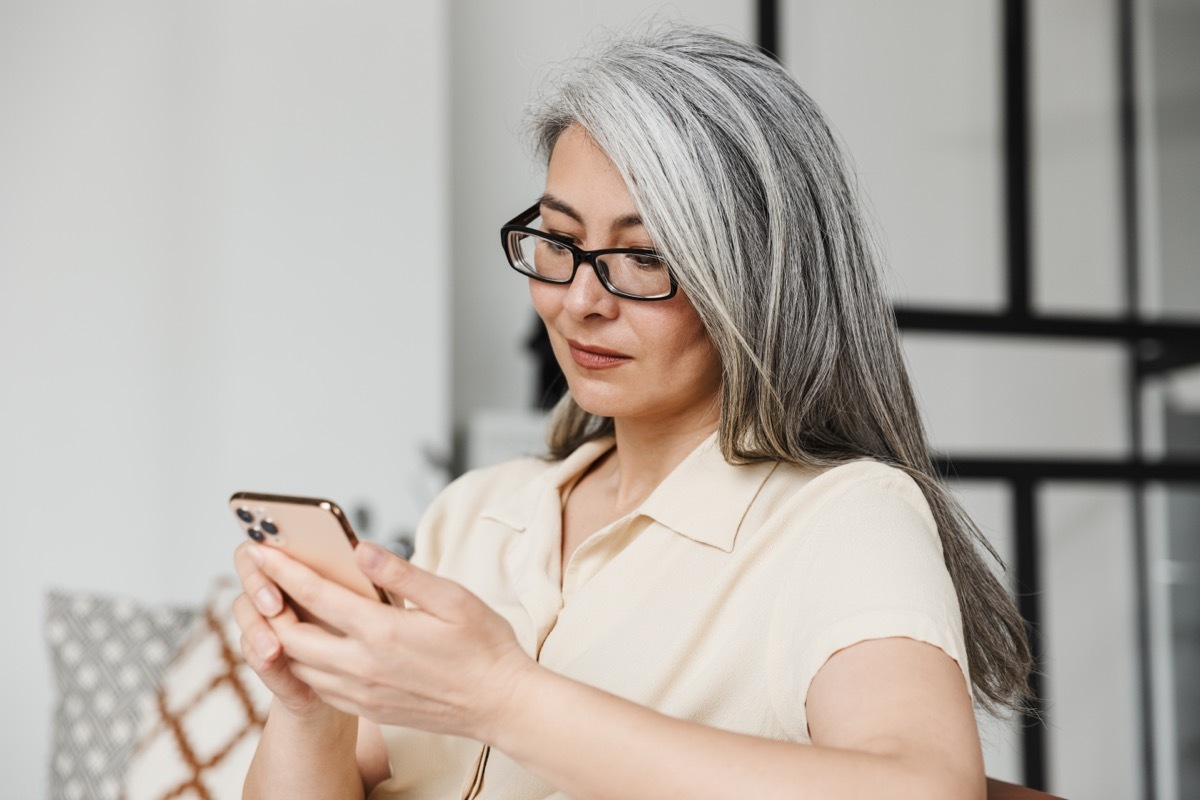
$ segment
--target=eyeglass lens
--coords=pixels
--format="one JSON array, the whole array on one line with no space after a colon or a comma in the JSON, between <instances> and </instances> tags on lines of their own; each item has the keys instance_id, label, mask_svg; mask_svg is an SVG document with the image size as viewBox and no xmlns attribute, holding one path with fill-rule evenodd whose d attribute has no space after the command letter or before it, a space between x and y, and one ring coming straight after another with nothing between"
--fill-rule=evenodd
<instances>
[{"instance_id":1,"label":"eyeglass lens","mask_svg":"<svg viewBox=\"0 0 1200 800\"><path fill-rule=\"evenodd\" d=\"M619 292L640 297L654 297L669 294L671 290L670 272L665 261L656 256L639 253L608 253L596 257L597 267L605 272L609 283ZM525 271L555 281L570 281L575 264L575 257L571 249L556 241L528 233L513 233L510 239L512 255L519 261L515 266Z\"/></svg>"}]
</instances>

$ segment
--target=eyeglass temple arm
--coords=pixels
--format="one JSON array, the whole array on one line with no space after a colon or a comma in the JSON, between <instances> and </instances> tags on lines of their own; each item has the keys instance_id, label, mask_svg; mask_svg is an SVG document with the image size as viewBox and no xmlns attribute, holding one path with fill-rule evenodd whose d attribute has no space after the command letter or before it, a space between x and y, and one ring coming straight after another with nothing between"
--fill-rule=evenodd
<instances>
[{"instance_id":1,"label":"eyeglass temple arm","mask_svg":"<svg viewBox=\"0 0 1200 800\"><path fill-rule=\"evenodd\" d=\"M526 226L540 215L540 199L529 208L519 214L506 224L506 226Z\"/></svg>"}]
</instances>

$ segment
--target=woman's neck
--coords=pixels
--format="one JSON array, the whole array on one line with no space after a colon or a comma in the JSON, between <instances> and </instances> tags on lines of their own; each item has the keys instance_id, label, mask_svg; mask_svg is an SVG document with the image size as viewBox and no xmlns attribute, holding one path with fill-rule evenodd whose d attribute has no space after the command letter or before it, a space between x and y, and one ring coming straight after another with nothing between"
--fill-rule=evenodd
<instances>
[{"instance_id":1,"label":"woman's neck","mask_svg":"<svg viewBox=\"0 0 1200 800\"><path fill-rule=\"evenodd\" d=\"M669 427L658 424L643 424L637 421L618 419L614 421L616 444L615 451L599 469L618 507L632 508L641 503L695 448L716 430L717 420L714 416L690 421L688 425L678 421Z\"/></svg>"}]
</instances>

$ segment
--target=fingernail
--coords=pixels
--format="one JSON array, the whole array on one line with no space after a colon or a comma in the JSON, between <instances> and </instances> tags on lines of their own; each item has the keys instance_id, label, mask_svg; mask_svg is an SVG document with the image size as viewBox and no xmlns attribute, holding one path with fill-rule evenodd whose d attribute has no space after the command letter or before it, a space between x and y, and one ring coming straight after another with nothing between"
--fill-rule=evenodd
<instances>
[{"instance_id":1,"label":"fingernail","mask_svg":"<svg viewBox=\"0 0 1200 800\"><path fill-rule=\"evenodd\" d=\"M255 603L260 613L269 616L273 616L281 610L280 598L268 587L263 587L255 593Z\"/></svg>"},{"instance_id":2,"label":"fingernail","mask_svg":"<svg viewBox=\"0 0 1200 800\"><path fill-rule=\"evenodd\" d=\"M255 639L255 647L261 657L265 659L270 659L276 654L278 642L272 635L264 631L259 633Z\"/></svg>"},{"instance_id":3,"label":"fingernail","mask_svg":"<svg viewBox=\"0 0 1200 800\"><path fill-rule=\"evenodd\" d=\"M262 566L264 562L264 558L261 549L257 546L252 545L249 549L249 557L254 564L258 566Z\"/></svg>"},{"instance_id":4,"label":"fingernail","mask_svg":"<svg viewBox=\"0 0 1200 800\"><path fill-rule=\"evenodd\" d=\"M364 553L360 558L360 563L367 568L373 568L377 567L383 562L385 555L384 550L375 544L363 542L359 544L359 549Z\"/></svg>"}]
</instances>

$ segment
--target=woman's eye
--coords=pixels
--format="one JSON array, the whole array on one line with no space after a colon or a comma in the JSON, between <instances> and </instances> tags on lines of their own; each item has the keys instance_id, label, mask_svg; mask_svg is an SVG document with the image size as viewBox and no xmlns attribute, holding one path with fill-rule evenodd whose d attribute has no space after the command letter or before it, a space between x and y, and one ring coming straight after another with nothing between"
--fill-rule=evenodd
<instances>
[{"instance_id":1,"label":"woman's eye","mask_svg":"<svg viewBox=\"0 0 1200 800\"><path fill-rule=\"evenodd\" d=\"M665 263L661 257L656 255L642 254L628 254L627 257L630 262L639 268L648 270L665 268Z\"/></svg>"},{"instance_id":2,"label":"woman's eye","mask_svg":"<svg viewBox=\"0 0 1200 800\"><path fill-rule=\"evenodd\" d=\"M560 254L568 252L569 248L560 243L549 240L541 240L550 253Z\"/></svg>"}]
</instances>

